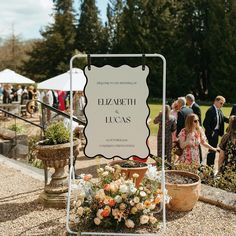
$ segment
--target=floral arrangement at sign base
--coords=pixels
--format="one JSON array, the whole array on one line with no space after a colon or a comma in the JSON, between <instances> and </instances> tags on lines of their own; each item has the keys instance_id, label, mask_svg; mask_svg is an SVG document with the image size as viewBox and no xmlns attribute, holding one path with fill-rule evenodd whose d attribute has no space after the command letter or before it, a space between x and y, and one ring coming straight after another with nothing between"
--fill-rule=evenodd
<instances>
[{"instance_id":1,"label":"floral arrangement at sign base","mask_svg":"<svg viewBox=\"0 0 236 236\"><path fill-rule=\"evenodd\" d=\"M161 204L163 200L163 193L161 190L161 175L157 172L156 167L150 165L143 180L137 188L136 185L136 179L138 178L138 174L134 173L131 179L126 179L126 175L121 172L121 167L118 165L110 166L108 165L104 168L100 168L97 170L98 174L98 179L93 179L91 175L81 175L81 179L74 189L75 200L74 203L74 220L79 232L85 231L88 232L94 231L99 232L133 232L131 231L139 232L157 232L160 228L161 208L162 210ZM166 201L169 202L169 198L166 194Z\"/></svg>"}]
</instances>

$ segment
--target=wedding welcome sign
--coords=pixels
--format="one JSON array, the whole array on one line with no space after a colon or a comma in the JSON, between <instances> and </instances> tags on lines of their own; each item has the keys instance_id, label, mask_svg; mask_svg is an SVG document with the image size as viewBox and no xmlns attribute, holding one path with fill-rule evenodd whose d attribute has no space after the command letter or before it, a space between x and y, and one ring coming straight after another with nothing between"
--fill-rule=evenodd
<instances>
[{"instance_id":1,"label":"wedding welcome sign","mask_svg":"<svg viewBox=\"0 0 236 236\"><path fill-rule=\"evenodd\" d=\"M144 70L142 70L142 66L135 67L135 68L125 65L118 67L107 66L99 67L91 65L90 70L87 65L84 70L87 78L87 83L85 89L85 95L87 99L87 104L85 108L85 113L87 120L87 124L84 133L86 138L85 155L88 157L94 157L98 155L102 156L108 159L115 157L119 157L126 160L132 156L136 156L143 159L149 156L150 152L147 144L147 140L150 132L147 124L147 120L149 115L149 108L147 104L148 92L147 79L149 69L146 65Z\"/></svg>"}]
</instances>

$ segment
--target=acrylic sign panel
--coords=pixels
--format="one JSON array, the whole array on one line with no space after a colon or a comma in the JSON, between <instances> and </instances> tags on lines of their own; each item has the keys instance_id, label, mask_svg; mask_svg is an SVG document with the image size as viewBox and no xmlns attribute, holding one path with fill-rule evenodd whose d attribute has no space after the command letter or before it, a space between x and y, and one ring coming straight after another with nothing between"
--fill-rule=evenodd
<instances>
[{"instance_id":1,"label":"acrylic sign panel","mask_svg":"<svg viewBox=\"0 0 236 236\"><path fill-rule=\"evenodd\" d=\"M142 70L142 65L134 68L126 65L119 67L112 67L107 65L102 67L91 66L91 71L86 66L85 70L85 74L87 78L87 83L85 89L85 95L87 99L87 104L85 108L85 114L87 118L87 124L84 131L87 142L85 149L85 155L88 157L94 157L98 155L101 155L108 159L118 156L123 159L127 159L132 156L137 156L140 158L145 158L149 156L150 151L147 145L147 140L150 132L146 122L149 115L149 109L146 101L147 101L149 91L146 81L149 71L149 69L146 65L145 70Z\"/></svg>"}]
</instances>

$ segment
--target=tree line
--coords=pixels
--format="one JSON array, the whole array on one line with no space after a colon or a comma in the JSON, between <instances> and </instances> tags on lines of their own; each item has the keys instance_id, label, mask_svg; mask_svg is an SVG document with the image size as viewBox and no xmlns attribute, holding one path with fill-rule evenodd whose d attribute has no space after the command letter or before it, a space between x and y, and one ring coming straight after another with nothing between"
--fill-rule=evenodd
<instances>
[{"instance_id":1,"label":"tree line","mask_svg":"<svg viewBox=\"0 0 236 236\"><path fill-rule=\"evenodd\" d=\"M53 16L55 22L48 25L41 31L42 39L35 41L32 47L28 50L21 63L18 63L17 69L22 73L37 81L41 81L69 70L69 59L77 53L95 54L100 53L161 53L167 58L167 97L174 98L192 92L198 99L205 100L213 99L218 94L224 95L229 102L236 102L236 96L234 89L234 81L236 73L236 0L230 0L110 0L107 6L107 21L103 25L95 0L76 0L80 3L76 10L73 0L53 0L54 6ZM161 97L162 91L162 62L157 59L146 58L145 62L151 68L148 80L151 97ZM132 66L136 66L142 64L142 59L122 58L92 58L92 64L100 66L106 64L117 66L127 63ZM82 67L88 63L83 59L75 61L75 66Z\"/></svg>"}]
</instances>

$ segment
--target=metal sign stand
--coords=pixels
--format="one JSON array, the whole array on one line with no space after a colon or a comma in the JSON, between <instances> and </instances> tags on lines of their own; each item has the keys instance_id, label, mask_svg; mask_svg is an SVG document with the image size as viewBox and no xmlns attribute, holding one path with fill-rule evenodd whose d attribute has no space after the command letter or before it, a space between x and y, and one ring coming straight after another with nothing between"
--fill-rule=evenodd
<instances>
[{"instance_id":1,"label":"metal sign stand","mask_svg":"<svg viewBox=\"0 0 236 236\"><path fill-rule=\"evenodd\" d=\"M122 57L143 58L147 57L154 58L160 58L163 63L163 76L162 111L162 140L165 140L165 119L166 119L165 115L166 93L166 60L164 56L160 54L91 54L89 55L85 54L81 55L79 54L72 57L70 61L70 111L74 111L73 110L72 81L72 73L73 63L74 59L79 58L88 58L90 61L90 58L103 58ZM70 218L70 204L72 185L72 180L75 180L75 174L73 166L73 137L72 124L73 116L72 112L70 112L70 160L69 183L68 196L67 203L67 207L66 226L68 233L74 235L78 235L79 233L71 230L69 226ZM162 168L161 170L162 178L161 182L163 195L162 203L163 217L163 224L160 233L156 234L144 234L147 235L160 235L165 232L166 226L166 208L165 204L166 199L165 184L165 171L164 166L165 146L165 142L162 142ZM110 233L94 232L81 232L80 235L117 235L136 236L141 234L121 233L116 233L108 232Z\"/></svg>"}]
</instances>

